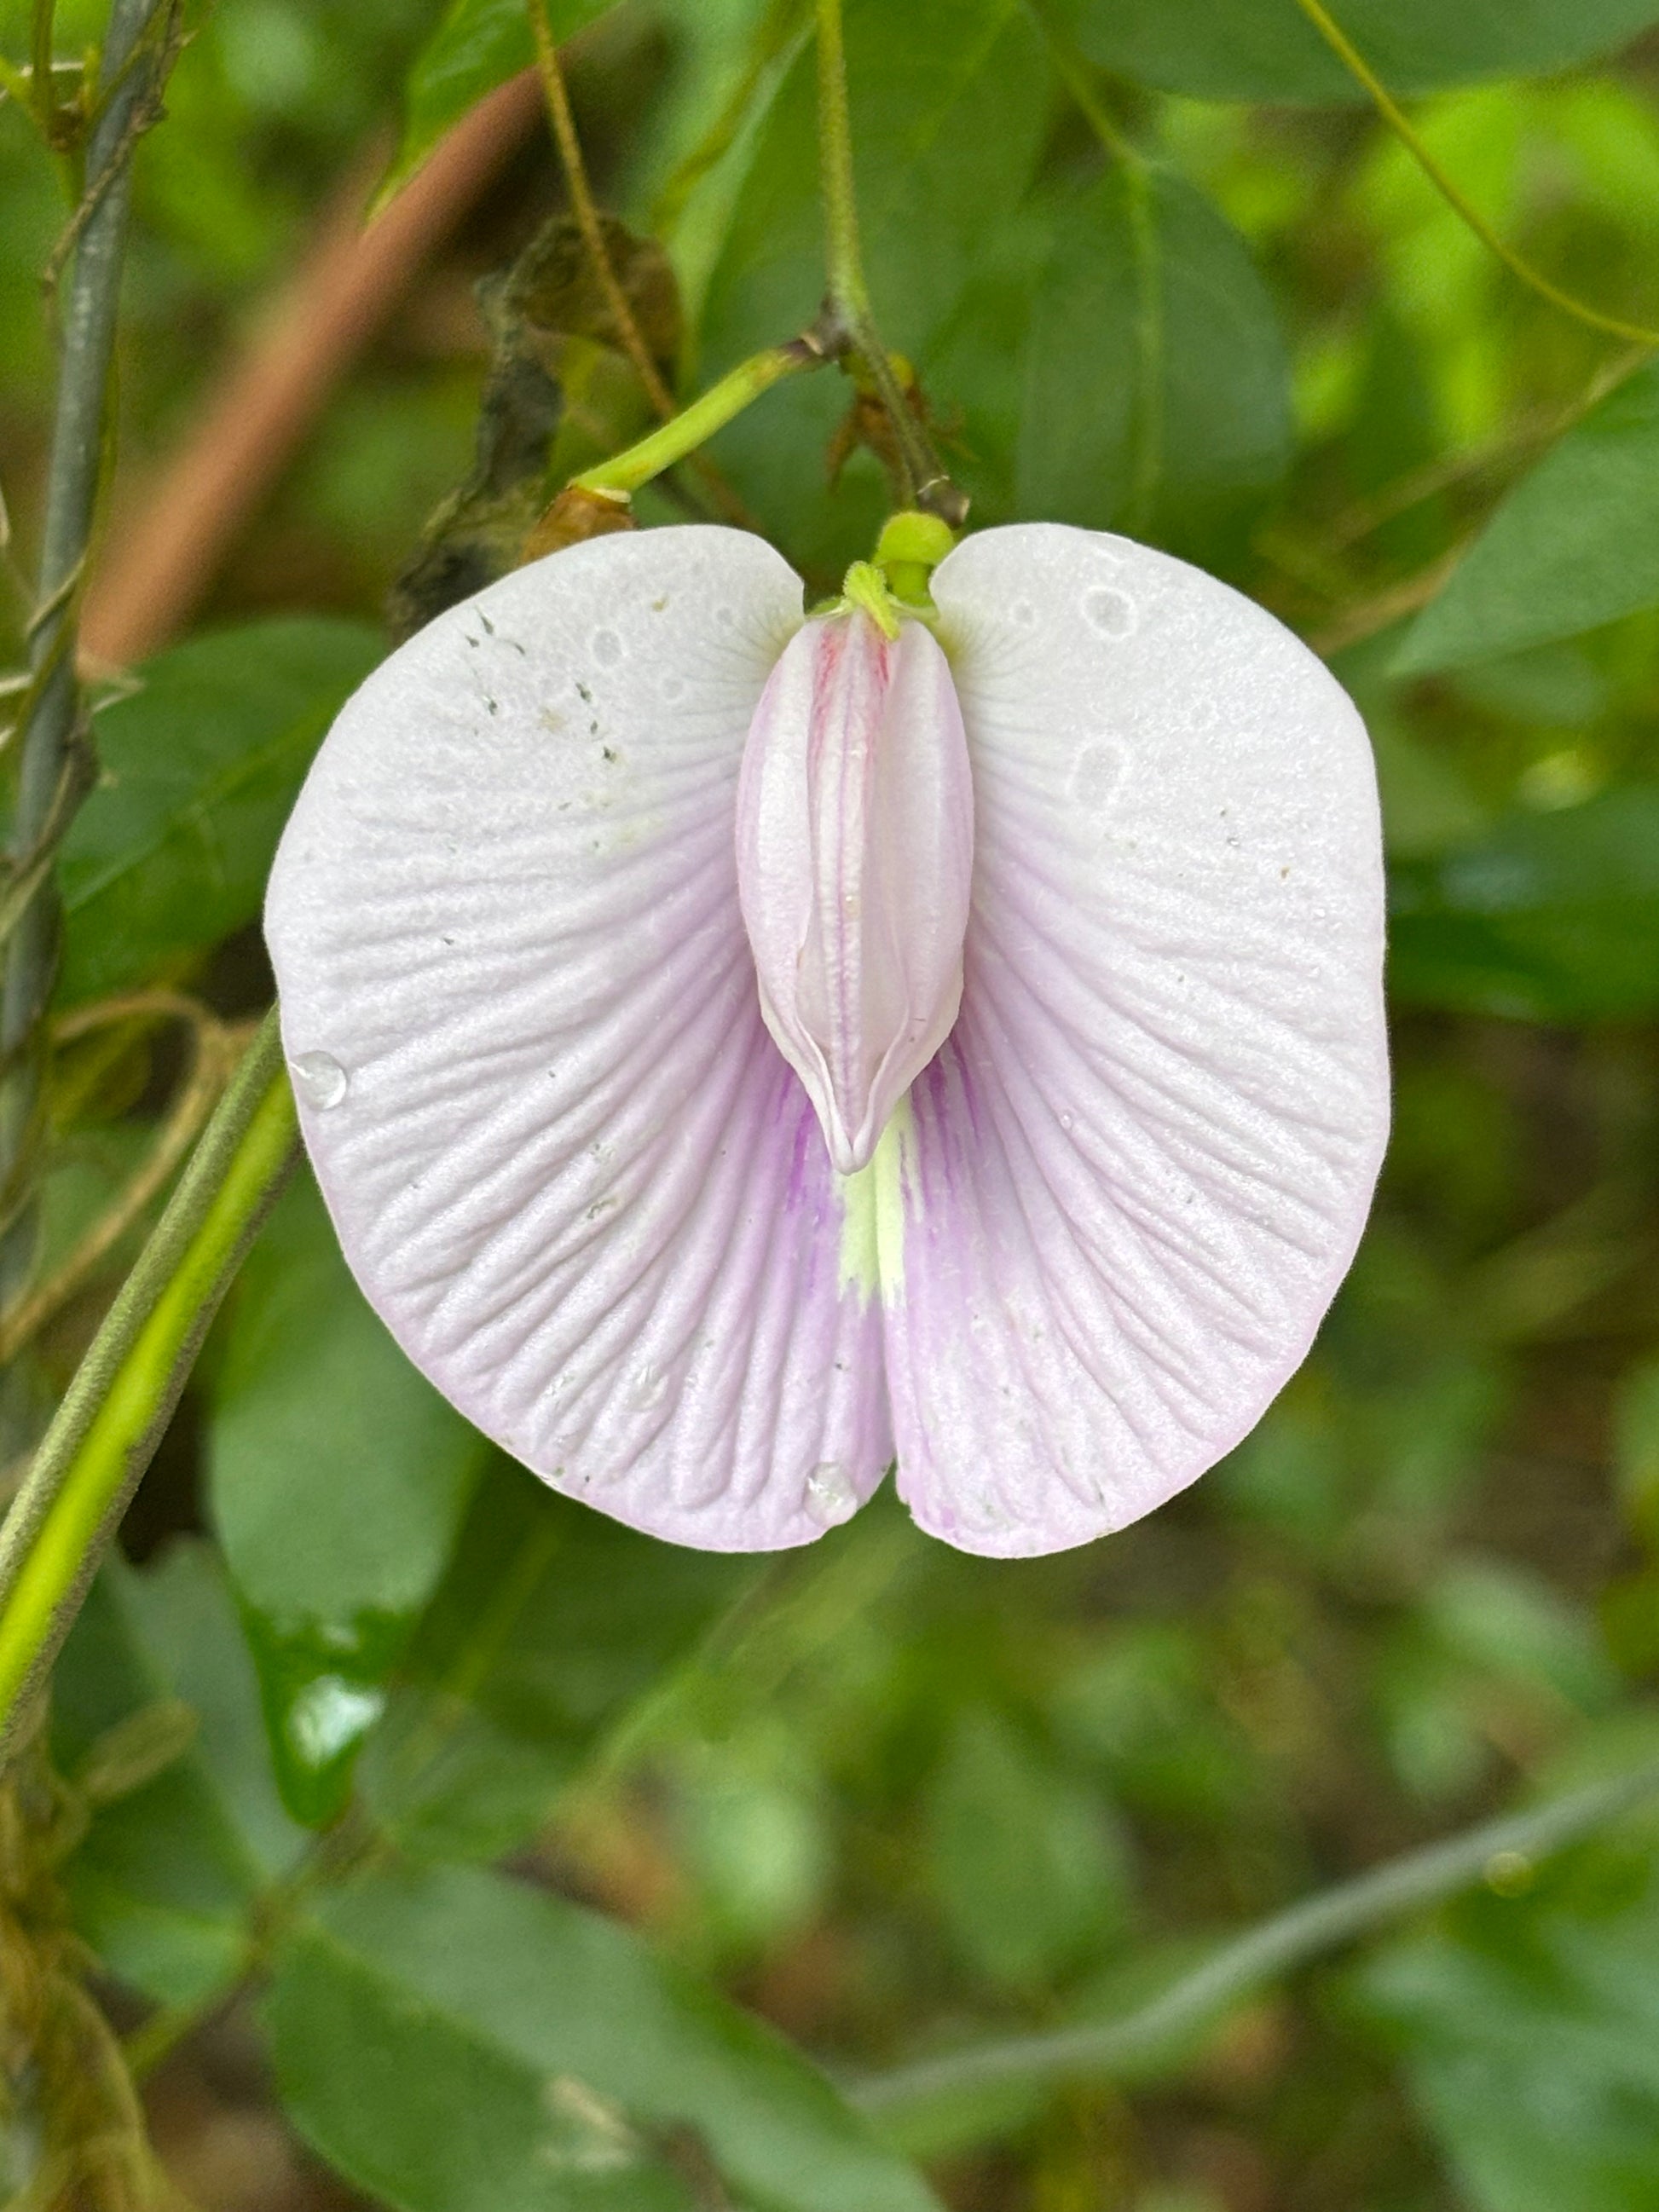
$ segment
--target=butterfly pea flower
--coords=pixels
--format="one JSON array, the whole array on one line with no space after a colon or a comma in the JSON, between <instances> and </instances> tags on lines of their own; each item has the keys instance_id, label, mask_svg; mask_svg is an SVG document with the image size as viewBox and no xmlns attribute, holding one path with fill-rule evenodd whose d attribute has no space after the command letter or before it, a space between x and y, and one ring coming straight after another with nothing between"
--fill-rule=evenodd
<instances>
[{"instance_id":1,"label":"butterfly pea flower","mask_svg":"<svg viewBox=\"0 0 1659 2212\"><path fill-rule=\"evenodd\" d=\"M925 1530L988 1556L1043 1554L1115 1530L1172 1496L1239 1442L1303 1358L1360 1235L1387 1132L1381 846L1370 752L1358 714L1318 660L1264 611L1191 566L1118 537L1029 524L968 537L906 605L864 568L832 607L805 617L800 580L761 538L717 526L672 527L590 539L508 575L410 639L350 699L320 750L279 848L265 916L304 1135L349 1264L407 1354L477 1426L555 1486L659 1537L713 1549L762 1550L806 1543L857 1510L896 1462L898 1492Z\"/></svg>"}]
</instances>

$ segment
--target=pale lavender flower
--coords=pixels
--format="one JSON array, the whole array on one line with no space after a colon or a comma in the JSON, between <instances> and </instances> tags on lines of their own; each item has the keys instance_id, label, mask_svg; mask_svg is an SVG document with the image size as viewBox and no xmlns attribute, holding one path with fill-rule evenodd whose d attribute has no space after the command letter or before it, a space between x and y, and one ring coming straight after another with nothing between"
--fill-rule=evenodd
<instances>
[{"instance_id":1,"label":"pale lavender flower","mask_svg":"<svg viewBox=\"0 0 1659 2212\"><path fill-rule=\"evenodd\" d=\"M803 622L799 581L769 546L738 531L693 526L599 538L514 574L437 621L392 657L348 704L320 751L276 856L266 918L306 1138L348 1260L409 1356L479 1427L558 1487L659 1536L711 1548L764 1549L807 1542L869 1497L896 1452L898 1488L921 1526L969 1551L1012 1557L1085 1542L1159 1504L1237 1443L1300 1361L1354 1250L1387 1133L1381 847L1370 754L1358 716L1318 661L1265 612L1194 568L1121 538L1035 524L970 537L934 573L932 624L872 600Z\"/></svg>"}]
</instances>

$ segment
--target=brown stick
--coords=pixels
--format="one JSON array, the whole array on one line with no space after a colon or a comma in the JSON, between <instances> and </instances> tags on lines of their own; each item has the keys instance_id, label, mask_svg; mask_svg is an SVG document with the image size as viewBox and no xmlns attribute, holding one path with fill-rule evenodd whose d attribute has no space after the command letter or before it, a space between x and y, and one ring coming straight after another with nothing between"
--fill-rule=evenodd
<instances>
[{"instance_id":1,"label":"brown stick","mask_svg":"<svg viewBox=\"0 0 1659 2212\"><path fill-rule=\"evenodd\" d=\"M538 72L530 69L496 89L460 121L394 198L365 227L362 212L374 180L361 174L350 182L310 255L282 292L246 350L230 367L187 445L151 486L137 513L112 535L88 595L80 629L83 653L94 662L120 664L141 657L176 631L208 587L223 556L270 488L347 367L382 325L418 270L522 142L538 116L542 94Z\"/></svg>"}]
</instances>

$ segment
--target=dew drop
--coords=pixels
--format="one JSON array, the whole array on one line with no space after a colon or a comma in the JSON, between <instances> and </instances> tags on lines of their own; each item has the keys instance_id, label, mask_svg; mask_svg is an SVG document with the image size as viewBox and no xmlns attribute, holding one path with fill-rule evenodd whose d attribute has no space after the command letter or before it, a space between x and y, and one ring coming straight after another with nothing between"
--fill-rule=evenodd
<instances>
[{"instance_id":1,"label":"dew drop","mask_svg":"<svg viewBox=\"0 0 1659 2212\"><path fill-rule=\"evenodd\" d=\"M1095 628L1109 637L1122 639L1133 635L1139 624L1139 614L1133 601L1122 592L1109 586L1097 586L1086 592L1082 602L1085 617Z\"/></svg>"},{"instance_id":2,"label":"dew drop","mask_svg":"<svg viewBox=\"0 0 1659 2212\"><path fill-rule=\"evenodd\" d=\"M715 617L718 626L728 629L734 627L736 619L735 611L730 605L721 605L716 609Z\"/></svg>"},{"instance_id":3,"label":"dew drop","mask_svg":"<svg viewBox=\"0 0 1659 2212\"><path fill-rule=\"evenodd\" d=\"M349 1079L343 1065L332 1054L324 1051L309 1051L291 1060L290 1070L295 1089L304 1103L325 1110L338 1105L346 1096Z\"/></svg>"},{"instance_id":4,"label":"dew drop","mask_svg":"<svg viewBox=\"0 0 1659 2212\"><path fill-rule=\"evenodd\" d=\"M595 660L604 666L616 666L623 660L624 649L621 637L613 630L605 627L595 632L592 640L592 649Z\"/></svg>"},{"instance_id":5,"label":"dew drop","mask_svg":"<svg viewBox=\"0 0 1659 2212\"><path fill-rule=\"evenodd\" d=\"M1075 1117L1070 1111L1062 1111L1058 1117L1060 1127L1069 1132L1074 1126Z\"/></svg>"},{"instance_id":6,"label":"dew drop","mask_svg":"<svg viewBox=\"0 0 1659 2212\"><path fill-rule=\"evenodd\" d=\"M666 1379L660 1370L653 1363L647 1361L641 1364L631 1377L628 1393L629 1404L635 1410L648 1412L661 1402L666 1388Z\"/></svg>"},{"instance_id":7,"label":"dew drop","mask_svg":"<svg viewBox=\"0 0 1659 2212\"><path fill-rule=\"evenodd\" d=\"M1036 621L1036 609L1029 600L1020 600L1013 604L1011 610L1012 617L1016 625L1028 629L1033 626Z\"/></svg>"},{"instance_id":8,"label":"dew drop","mask_svg":"<svg viewBox=\"0 0 1659 2212\"><path fill-rule=\"evenodd\" d=\"M808 1478L803 1504L808 1516L821 1527L829 1528L846 1521L856 1509L858 1499L847 1467L838 1461L818 1462Z\"/></svg>"},{"instance_id":9,"label":"dew drop","mask_svg":"<svg viewBox=\"0 0 1659 2212\"><path fill-rule=\"evenodd\" d=\"M1071 795L1075 804L1087 813L1103 812L1114 796L1123 776L1125 760L1121 748L1109 742L1095 742L1085 746L1076 758L1071 781Z\"/></svg>"},{"instance_id":10,"label":"dew drop","mask_svg":"<svg viewBox=\"0 0 1659 2212\"><path fill-rule=\"evenodd\" d=\"M661 679L659 689L663 700L672 702L683 696L685 689L684 679L677 675L668 674Z\"/></svg>"}]
</instances>

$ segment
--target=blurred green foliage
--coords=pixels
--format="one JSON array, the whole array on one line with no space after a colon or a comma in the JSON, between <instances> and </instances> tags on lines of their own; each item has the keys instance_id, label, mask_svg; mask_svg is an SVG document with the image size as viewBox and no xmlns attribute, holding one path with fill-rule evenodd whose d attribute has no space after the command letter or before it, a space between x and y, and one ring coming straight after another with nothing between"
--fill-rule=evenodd
<instances>
[{"instance_id":1,"label":"blurred green foliage","mask_svg":"<svg viewBox=\"0 0 1659 2212\"><path fill-rule=\"evenodd\" d=\"M247 1268L58 1674L53 1753L88 1821L65 1879L117 2005L158 2004L173 2079L223 2027L264 2039L288 2120L360 2191L406 2210L957 2205L1135 2212L1648 2212L1659 2200L1654 1823L1638 1819L1546 1870L1494 1866L1486 1893L1256 2006L1133 2083L988 2093L898 2130L921 2176L744 2005L848 2079L930 2048L1115 2012L1228 1929L1556 1778L1615 1764L1650 1741L1659 1631L1659 454L1652 368L1518 285L1433 191L1290 0L847 0L854 129L872 293L979 521L1050 514L1168 543L1260 598L1329 654L1373 731L1390 850L1398 1127L1373 1226L1318 1347L1253 1437L1191 1495L1091 1552L1034 1563L968 1562L917 1536L889 1497L802 1557L763 1563L673 1552L549 1494L465 1430L408 1368L346 1279L309 1186L295 1187ZM376 654L381 602L439 498L465 476L491 339L471 287L516 257L561 193L541 146L516 156L338 390L213 588L199 632L99 689L101 778L65 851L64 1004L164 981L241 1015L269 988L252 923L285 806L331 714ZM199 15L140 168L107 532L116 541L337 191L402 173L532 50L520 0L225 0ZM670 252L686 312L682 394L811 318L822 289L808 9L790 0L564 0L551 8L602 203ZM1336 12L1474 200L1553 281L1638 324L1659 323L1659 9L1648 0L1349 0ZM726 483L816 586L866 550L888 495L878 454L838 435L854 395L828 372L779 389L714 443ZM68 181L0 101L0 477L24 554L39 513L54 325L37 280L70 207ZM45 1197L47 1265L103 1210L152 1135L174 1073L166 1045L121 1027L64 1056ZM626 364L589 337L564 346L556 478L637 428L645 409ZM127 1247L42 1337L44 1369L65 1377ZM101 10L64 0L55 33L68 84ZM4 0L0 52L27 58L29 10Z\"/></svg>"}]
</instances>

